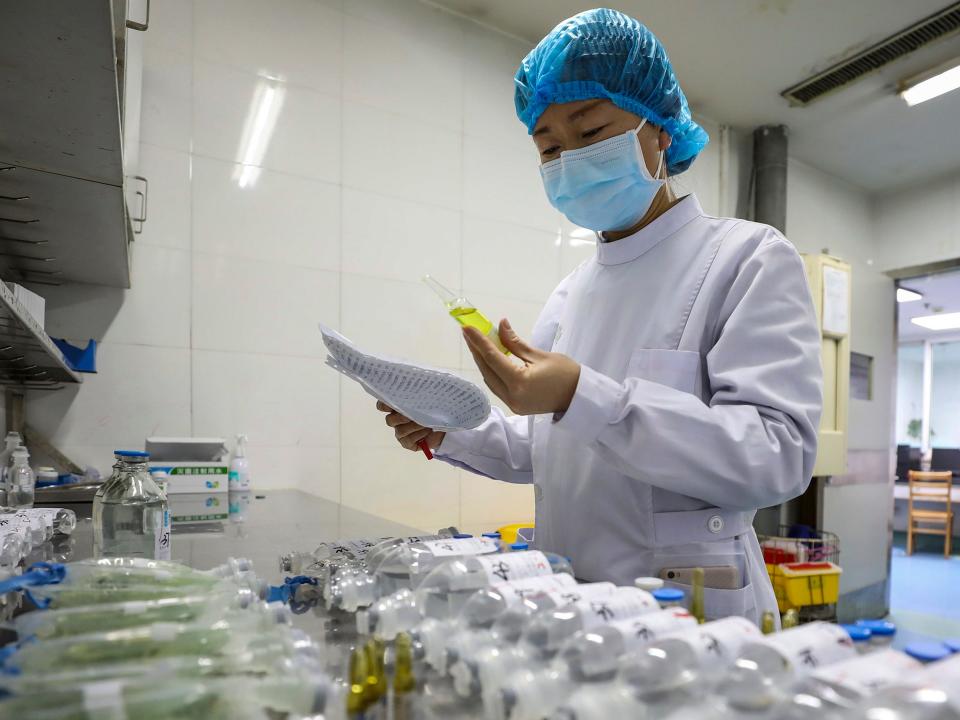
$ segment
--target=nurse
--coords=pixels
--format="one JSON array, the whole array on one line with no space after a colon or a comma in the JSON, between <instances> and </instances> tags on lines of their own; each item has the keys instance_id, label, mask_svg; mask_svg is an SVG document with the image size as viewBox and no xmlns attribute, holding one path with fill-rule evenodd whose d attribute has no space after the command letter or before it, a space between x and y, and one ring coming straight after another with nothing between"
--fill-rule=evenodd
<instances>
[{"instance_id":1,"label":"nurse","mask_svg":"<svg viewBox=\"0 0 960 720\"><path fill-rule=\"evenodd\" d=\"M739 615L754 619L777 606L752 524L756 509L790 500L806 489L814 466L821 401L820 338L802 261L793 246L769 225L706 215L695 196L674 197L668 178L687 169L709 139L693 119L661 43L643 24L617 11L599 9L580 13L557 26L524 59L515 77L515 109L539 150L541 175L549 201L575 224L597 232L597 253L562 281L547 302L528 340L519 336L505 319L498 334L514 357L504 356L487 337L468 327L463 336L489 388L514 412L508 416L497 410L477 429L444 435L418 425L381 404L400 444L411 451L424 438L444 461L501 481L535 485L537 546L570 557L580 579L630 584L638 576L660 575L682 586L692 567L705 567L707 617Z\"/></svg>"}]
</instances>

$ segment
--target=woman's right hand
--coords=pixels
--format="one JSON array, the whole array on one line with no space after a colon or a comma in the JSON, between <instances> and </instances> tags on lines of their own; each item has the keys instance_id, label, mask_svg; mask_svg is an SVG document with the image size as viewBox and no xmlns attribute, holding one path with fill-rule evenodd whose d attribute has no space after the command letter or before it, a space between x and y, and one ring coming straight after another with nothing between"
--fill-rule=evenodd
<instances>
[{"instance_id":1,"label":"woman's right hand","mask_svg":"<svg viewBox=\"0 0 960 720\"><path fill-rule=\"evenodd\" d=\"M377 409L388 414L384 417L386 424L394 429L394 434L401 446L408 450L419 451L418 442L425 439L432 450L436 449L440 446L445 435L443 431L435 431L420 425L412 421L381 401L377 401Z\"/></svg>"}]
</instances>

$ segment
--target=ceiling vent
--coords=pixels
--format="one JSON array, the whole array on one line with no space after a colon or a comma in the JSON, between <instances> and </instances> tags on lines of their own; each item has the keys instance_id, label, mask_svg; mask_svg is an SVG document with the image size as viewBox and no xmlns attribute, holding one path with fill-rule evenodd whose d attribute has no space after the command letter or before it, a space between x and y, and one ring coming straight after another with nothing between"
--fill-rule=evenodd
<instances>
[{"instance_id":1,"label":"ceiling vent","mask_svg":"<svg viewBox=\"0 0 960 720\"><path fill-rule=\"evenodd\" d=\"M829 93L841 88L886 65L905 56L930 43L957 32L960 28L960 2L953 4L881 41L854 56L832 66L781 93L793 106L804 106Z\"/></svg>"}]
</instances>

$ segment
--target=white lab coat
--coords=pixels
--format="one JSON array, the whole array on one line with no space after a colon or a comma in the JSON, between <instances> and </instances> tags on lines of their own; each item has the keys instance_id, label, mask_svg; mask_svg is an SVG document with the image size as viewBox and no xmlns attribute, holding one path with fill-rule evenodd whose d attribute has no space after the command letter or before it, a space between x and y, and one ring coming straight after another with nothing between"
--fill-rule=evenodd
<instances>
[{"instance_id":1,"label":"white lab coat","mask_svg":"<svg viewBox=\"0 0 960 720\"><path fill-rule=\"evenodd\" d=\"M533 345L569 355L583 366L569 409L563 415L507 416L497 410L477 429L447 434L437 455L446 461L501 481L535 484L537 546L569 557L579 578L589 581L610 580L624 585L668 567L734 566L741 577L741 589L705 590L707 616L743 615L756 621L764 610L777 610L752 522L756 510L798 496L808 485L814 465L821 400L820 336L802 262L793 246L772 227L746 221L706 216L692 194L631 237L597 245L597 254L562 281L547 302L531 334Z\"/></svg>"}]
</instances>

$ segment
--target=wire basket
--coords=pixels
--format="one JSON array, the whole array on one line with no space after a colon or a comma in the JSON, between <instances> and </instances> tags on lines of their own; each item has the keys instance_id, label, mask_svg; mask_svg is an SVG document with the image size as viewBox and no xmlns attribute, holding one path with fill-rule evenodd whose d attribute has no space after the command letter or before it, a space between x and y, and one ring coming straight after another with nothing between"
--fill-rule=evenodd
<instances>
[{"instance_id":1,"label":"wire basket","mask_svg":"<svg viewBox=\"0 0 960 720\"><path fill-rule=\"evenodd\" d=\"M781 614L793 608L798 612L801 622L836 619L836 605L839 595L839 582L842 571L839 562L840 555L839 540L836 534L826 531L814 530L806 526L784 526L779 527L779 534L758 537Z\"/></svg>"}]
</instances>

